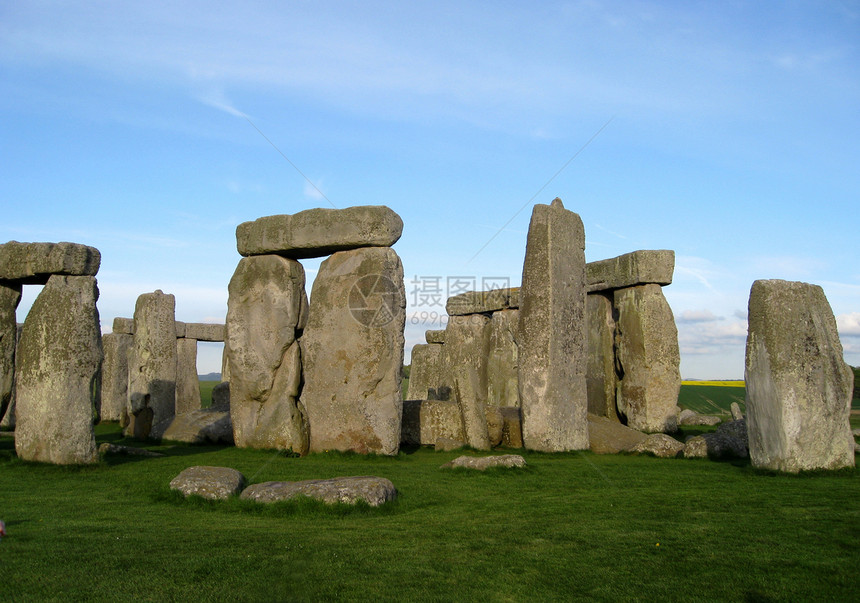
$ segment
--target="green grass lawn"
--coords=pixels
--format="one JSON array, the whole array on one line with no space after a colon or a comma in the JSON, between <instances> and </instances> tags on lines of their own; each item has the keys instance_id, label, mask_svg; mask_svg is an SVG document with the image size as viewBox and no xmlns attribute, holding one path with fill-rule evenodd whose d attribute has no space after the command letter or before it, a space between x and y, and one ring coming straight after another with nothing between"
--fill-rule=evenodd
<instances>
[{"instance_id":1,"label":"green grass lawn","mask_svg":"<svg viewBox=\"0 0 860 603\"><path fill-rule=\"evenodd\" d=\"M0 438L0 517L6 521L8 536L0 542L0 600L220 601L293 600L471 601L580 600L706 600L711 601L850 600L858 593L860 558L860 471L794 476L756 472L747 464L613 455L524 453L530 468L480 473L439 470L440 465L461 453L414 449L393 458L337 454L292 458L272 452L208 446L146 445L168 455L162 458L110 456L93 468L69 468L18 462L11 437ZM381 509L332 507L303 503L261 506L234 500L216 504L172 496L167 485L182 469L195 465L230 466L242 471L251 482L375 474L393 480L400 499ZM126 443L115 424L97 426L97 440Z\"/></svg>"},{"instance_id":2,"label":"green grass lawn","mask_svg":"<svg viewBox=\"0 0 860 603\"><path fill-rule=\"evenodd\" d=\"M201 398L202 408L209 408L212 403L212 390L221 382L217 381L207 381L201 380L199 383Z\"/></svg>"}]
</instances>

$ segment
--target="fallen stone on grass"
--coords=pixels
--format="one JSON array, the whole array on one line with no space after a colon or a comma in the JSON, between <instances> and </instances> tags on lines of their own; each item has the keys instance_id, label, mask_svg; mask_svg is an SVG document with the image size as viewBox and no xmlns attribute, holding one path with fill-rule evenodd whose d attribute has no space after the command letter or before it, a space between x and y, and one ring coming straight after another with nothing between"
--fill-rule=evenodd
<instances>
[{"instance_id":1,"label":"fallen stone on grass","mask_svg":"<svg viewBox=\"0 0 860 603\"><path fill-rule=\"evenodd\" d=\"M674 458L680 455L686 446L683 443L665 434L659 433L649 435L641 442L632 448L631 451L638 454L649 453L661 458Z\"/></svg>"},{"instance_id":2,"label":"fallen stone on grass","mask_svg":"<svg viewBox=\"0 0 860 603\"><path fill-rule=\"evenodd\" d=\"M686 441L684 452L685 458L709 458L713 459L732 458L747 458L749 454L746 421L743 419L727 422L719 426L715 432L691 437Z\"/></svg>"},{"instance_id":3,"label":"fallen stone on grass","mask_svg":"<svg viewBox=\"0 0 860 603\"><path fill-rule=\"evenodd\" d=\"M646 439L647 435L611 419L593 414L588 414L588 428L590 447L595 454L616 454L620 452L628 451Z\"/></svg>"},{"instance_id":4,"label":"fallen stone on grass","mask_svg":"<svg viewBox=\"0 0 860 603\"><path fill-rule=\"evenodd\" d=\"M860 428L856 429L854 429L852 430L852 434L856 439L856 437L860 437Z\"/></svg>"},{"instance_id":5,"label":"fallen stone on grass","mask_svg":"<svg viewBox=\"0 0 860 603\"><path fill-rule=\"evenodd\" d=\"M396 489L391 481L385 478L370 476L340 477L329 479L306 480L294 482L284 482L274 481L255 484L248 487L241 493L240 499L265 503L271 503L289 500L298 496L305 496L330 504L342 503L353 504L363 501L369 505L375 507L392 500L396 497Z\"/></svg>"},{"instance_id":6,"label":"fallen stone on grass","mask_svg":"<svg viewBox=\"0 0 860 603\"><path fill-rule=\"evenodd\" d=\"M196 410L176 415L168 428L164 431L162 439L194 444L202 444L207 443L232 445L234 442L232 424L229 409L210 409Z\"/></svg>"},{"instance_id":7,"label":"fallen stone on grass","mask_svg":"<svg viewBox=\"0 0 860 603\"><path fill-rule=\"evenodd\" d=\"M713 426L718 425L721 421L720 417L709 415L703 415L689 409L684 409L680 412L678 421L680 425L695 426Z\"/></svg>"},{"instance_id":8,"label":"fallen stone on grass","mask_svg":"<svg viewBox=\"0 0 860 603\"><path fill-rule=\"evenodd\" d=\"M233 468L210 466L193 466L184 470L170 482L170 489L179 491L185 496L195 495L212 500L223 500L242 491L245 481L243 474Z\"/></svg>"},{"instance_id":9,"label":"fallen stone on grass","mask_svg":"<svg viewBox=\"0 0 860 603\"><path fill-rule=\"evenodd\" d=\"M98 451L100 455L113 454L122 454L135 456L154 457L161 457L166 456L162 453L134 447L114 444L106 442L99 446Z\"/></svg>"},{"instance_id":10,"label":"fallen stone on grass","mask_svg":"<svg viewBox=\"0 0 860 603\"><path fill-rule=\"evenodd\" d=\"M441 466L440 468L457 468L459 467L480 470L482 471L493 467L516 468L521 468L526 466L526 461L521 455L502 455L482 457L461 456Z\"/></svg>"}]
</instances>

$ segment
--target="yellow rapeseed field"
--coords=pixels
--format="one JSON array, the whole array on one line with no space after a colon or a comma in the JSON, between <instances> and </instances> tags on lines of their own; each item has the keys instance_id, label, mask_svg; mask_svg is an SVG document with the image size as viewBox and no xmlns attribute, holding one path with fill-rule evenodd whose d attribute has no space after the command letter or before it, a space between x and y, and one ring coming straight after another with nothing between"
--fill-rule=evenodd
<instances>
[{"instance_id":1,"label":"yellow rapeseed field","mask_svg":"<svg viewBox=\"0 0 860 603\"><path fill-rule=\"evenodd\" d=\"M742 380L725 380L721 381L682 381L682 385L708 386L731 387L745 387L745 382Z\"/></svg>"}]
</instances>

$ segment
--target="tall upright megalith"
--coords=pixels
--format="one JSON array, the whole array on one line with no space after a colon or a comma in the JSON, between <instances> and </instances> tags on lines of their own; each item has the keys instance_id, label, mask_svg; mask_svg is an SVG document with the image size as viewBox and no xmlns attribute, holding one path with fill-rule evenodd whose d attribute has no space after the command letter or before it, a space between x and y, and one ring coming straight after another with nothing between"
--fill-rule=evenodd
<instances>
[{"instance_id":1,"label":"tall upright megalith","mask_svg":"<svg viewBox=\"0 0 860 603\"><path fill-rule=\"evenodd\" d=\"M135 307L133 344L128 353L128 397L126 434L139 438L160 438L175 414L177 356L176 349L175 298L172 294L164 294L160 289L155 292L139 295Z\"/></svg>"},{"instance_id":2,"label":"tall upright megalith","mask_svg":"<svg viewBox=\"0 0 860 603\"><path fill-rule=\"evenodd\" d=\"M745 368L747 424L751 462L757 467L795 473L802 470L834 469L855 466L854 445L849 420L854 374L845 362L834 316L821 287L805 283L779 280L758 280L753 283L750 294Z\"/></svg>"},{"instance_id":3,"label":"tall upright megalith","mask_svg":"<svg viewBox=\"0 0 860 603\"><path fill-rule=\"evenodd\" d=\"M101 337L96 302L98 294L95 277L52 275L35 301L26 319L17 353L15 448L20 459L61 464L89 464L98 460L93 429L99 371L102 359Z\"/></svg>"},{"instance_id":4,"label":"tall upright megalith","mask_svg":"<svg viewBox=\"0 0 860 603\"><path fill-rule=\"evenodd\" d=\"M235 444L240 447L281 449L306 454L308 447L307 420L297 401L301 383L301 350L296 335L306 325L308 308L304 269L298 261L272 254L242 258L230 282L226 326L225 350L230 376L230 408Z\"/></svg>"},{"instance_id":5,"label":"tall upright megalith","mask_svg":"<svg viewBox=\"0 0 860 603\"><path fill-rule=\"evenodd\" d=\"M102 337L104 356L102 371L101 406L101 420L106 421L120 421L127 408L128 394L128 352L133 344L133 335L114 331Z\"/></svg>"},{"instance_id":6,"label":"tall upright megalith","mask_svg":"<svg viewBox=\"0 0 860 603\"><path fill-rule=\"evenodd\" d=\"M520 297L518 369L524 447L545 452L584 449L588 447L585 310L586 288L584 227L578 215L564 208L561 200L557 198L549 205L538 204L534 207L529 228Z\"/></svg>"},{"instance_id":7,"label":"tall upright megalith","mask_svg":"<svg viewBox=\"0 0 860 603\"><path fill-rule=\"evenodd\" d=\"M10 405L14 381L16 337L16 310L21 297L21 284L0 281L0 419L3 419Z\"/></svg>"},{"instance_id":8,"label":"tall upright megalith","mask_svg":"<svg viewBox=\"0 0 860 603\"><path fill-rule=\"evenodd\" d=\"M491 330L491 319L482 314L451 315L446 326L445 342L443 346L444 362L453 385L453 393L460 410L467 444L475 449L490 449L490 444L485 407L487 403L488 382L487 377L487 363Z\"/></svg>"},{"instance_id":9,"label":"tall upright megalith","mask_svg":"<svg viewBox=\"0 0 860 603\"><path fill-rule=\"evenodd\" d=\"M586 304L587 318L587 379L588 413L619 421L616 406L616 388L617 382L615 344L615 320L611 295L595 293L588 295Z\"/></svg>"},{"instance_id":10,"label":"tall upright megalith","mask_svg":"<svg viewBox=\"0 0 860 603\"><path fill-rule=\"evenodd\" d=\"M648 284L614 290L614 305L618 315L616 331L617 362L620 376L616 401L619 412L626 416L628 427L647 432L671 432L677 429L677 401L681 383L680 360L677 331L672 312L659 284Z\"/></svg>"},{"instance_id":11,"label":"tall upright megalith","mask_svg":"<svg viewBox=\"0 0 860 603\"><path fill-rule=\"evenodd\" d=\"M403 357L405 314L405 295L402 264L396 252L389 247L363 247L347 251L338 251L322 262L312 288L308 323L301 339L305 382L301 397L310 421L310 451L339 450L394 455L399 449L402 413L401 372Z\"/></svg>"}]
</instances>

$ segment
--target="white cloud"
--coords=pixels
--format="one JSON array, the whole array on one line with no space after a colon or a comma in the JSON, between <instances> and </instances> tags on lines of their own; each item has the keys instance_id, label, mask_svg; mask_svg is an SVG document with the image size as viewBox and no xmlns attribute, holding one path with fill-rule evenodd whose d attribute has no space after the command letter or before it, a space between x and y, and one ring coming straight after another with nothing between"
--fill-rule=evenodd
<instances>
[{"instance_id":1,"label":"white cloud","mask_svg":"<svg viewBox=\"0 0 860 603\"><path fill-rule=\"evenodd\" d=\"M710 310L704 309L706 310L689 310L682 312L675 322L684 323L703 323L724 320L724 317L714 315Z\"/></svg>"},{"instance_id":2,"label":"white cloud","mask_svg":"<svg viewBox=\"0 0 860 603\"><path fill-rule=\"evenodd\" d=\"M836 316L837 328L840 336L860 337L860 312L853 312L851 313L843 314Z\"/></svg>"}]
</instances>

